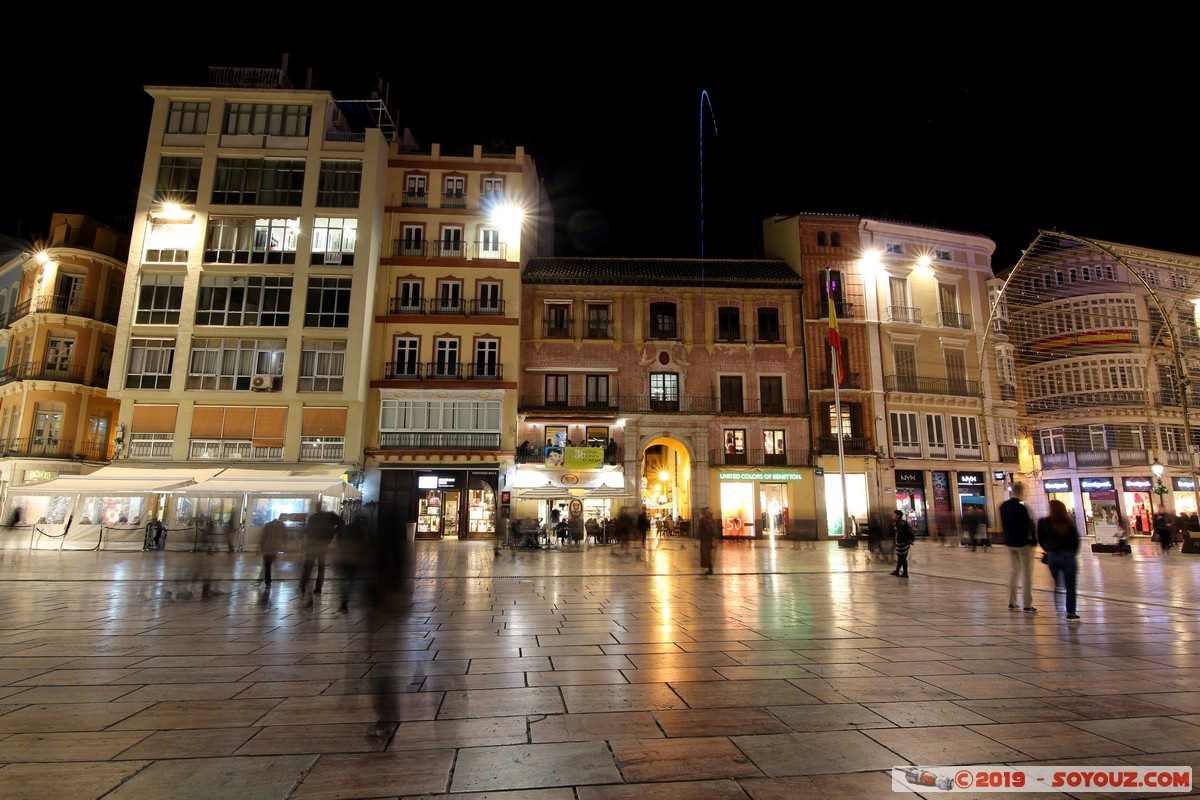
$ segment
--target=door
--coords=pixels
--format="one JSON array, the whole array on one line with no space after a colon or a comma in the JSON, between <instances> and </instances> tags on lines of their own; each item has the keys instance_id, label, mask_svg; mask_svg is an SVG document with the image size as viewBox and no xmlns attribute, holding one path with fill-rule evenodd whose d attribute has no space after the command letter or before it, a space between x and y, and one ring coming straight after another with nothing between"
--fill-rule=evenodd
<instances>
[{"instance_id":1,"label":"door","mask_svg":"<svg viewBox=\"0 0 1200 800\"><path fill-rule=\"evenodd\" d=\"M55 375L65 375L69 369L75 340L58 337L51 337L48 341L46 355L46 369L48 373Z\"/></svg>"},{"instance_id":2,"label":"door","mask_svg":"<svg viewBox=\"0 0 1200 800\"><path fill-rule=\"evenodd\" d=\"M457 491L444 491L443 496L443 505L442 530L443 536L459 536L460 530L460 501L461 493Z\"/></svg>"}]
</instances>

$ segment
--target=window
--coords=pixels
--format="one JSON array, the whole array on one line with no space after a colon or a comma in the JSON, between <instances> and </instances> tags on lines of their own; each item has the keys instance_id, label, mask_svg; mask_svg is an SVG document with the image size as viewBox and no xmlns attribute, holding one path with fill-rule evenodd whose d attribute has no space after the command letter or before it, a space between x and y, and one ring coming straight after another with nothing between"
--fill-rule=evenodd
<instances>
[{"instance_id":1,"label":"window","mask_svg":"<svg viewBox=\"0 0 1200 800\"><path fill-rule=\"evenodd\" d=\"M495 379L501 377L501 366L498 360L498 354L499 340L492 338L476 339L475 346L475 357L473 377L479 379Z\"/></svg>"},{"instance_id":2,"label":"window","mask_svg":"<svg viewBox=\"0 0 1200 800\"><path fill-rule=\"evenodd\" d=\"M476 283L477 295L476 314L498 314L503 313L503 306L501 300L501 283L497 281L480 281Z\"/></svg>"},{"instance_id":3,"label":"window","mask_svg":"<svg viewBox=\"0 0 1200 800\"><path fill-rule=\"evenodd\" d=\"M156 184L155 200L159 203L193 204L197 203L202 159L197 157L165 156L161 158Z\"/></svg>"},{"instance_id":4,"label":"window","mask_svg":"<svg viewBox=\"0 0 1200 800\"><path fill-rule=\"evenodd\" d=\"M596 410L606 410L609 405L609 375L587 375L585 379L586 387L585 401L589 409Z\"/></svg>"},{"instance_id":5,"label":"window","mask_svg":"<svg viewBox=\"0 0 1200 800\"><path fill-rule=\"evenodd\" d=\"M1089 449L1093 451L1105 451L1109 449L1107 430L1107 426L1103 424L1091 424L1089 427Z\"/></svg>"},{"instance_id":6,"label":"window","mask_svg":"<svg viewBox=\"0 0 1200 800\"><path fill-rule=\"evenodd\" d=\"M724 434L724 458L723 463L727 465L743 465L747 464L746 451L746 433L744 429L725 429Z\"/></svg>"},{"instance_id":7,"label":"window","mask_svg":"<svg viewBox=\"0 0 1200 800\"><path fill-rule=\"evenodd\" d=\"M776 343L782 341L779 308L764 308L757 309L757 332L756 341L764 343Z\"/></svg>"},{"instance_id":8,"label":"window","mask_svg":"<svg viewBox=\"0 0 1200 800\"><path fill-rule=\"evenodd\" d=\"M210 104L206 102L182 101L174 101L170 103L167 123L165 132L169 134L207 134L210 109Z\"/></svg>"},{"instance_id":9,"label":"window","mask_svg":"<svg viewBox=\"0 0 1200 800\"><path fill-rule=\"evenodd\" d=\"M545 401L547 405L555 404L562 405L566 405L569 400L569 376L565 374L547 374L544 379L545 393Z\"/></svg>"},{"instance_id":10,"label":"window","mask_svg":"<svg viewBox=\"0 0 1200 800\"><path fill-rule=\"evenodd\" d=\"M1067 452L1065 441L1065 428L1061 427L1045 429L1038 430L1038 442L1040 446L1040 454L1058 454Z\"/></svg>"},{"instance_id":11,"label":"window","mask_svg":"<svg viewBox=\"0 0 1200 800\"><path fill-rule=\"evenodd\" d=\"M844 308L844 290L842 273L838 270L830 270L827 275L823 270L820 276L820 308L821 316L828 316L829 310L829 303L831 299L835 306L835 312L840 318L848 313Z\"/></svg>"},{"instance_id":12,"label":"window","mask_svg":"<svg viewBox=\"0 0 1200 800\"><path fill-rule=\"evenodd\" d=\"M388 378L415 378L420 376L419 361L419 339L415 337L395 337L394 342L394 361L390 366Z\"/></svg>"},{"instance_id":13,"label":"window","mask_svg":"<svg viewBox=\"0 0 1200 800\"><path fill-rule=\"evenodd\" d=\"M294 264L299 231L299 219L237 218L225 218L217 217L210 219L204 256L205 263L223 263Z\"/></svg>"},{"instance_id":14,"label":"window","mask_svg":"<svg viewBox=\"0 0 1200 800\"><path fill-rule=\"evenodd\" d=\"M448 208L465 208L465 178L461 176L446 176L444 179L442 206Z\"/></svg>"},{"instance_id":15,"label":"window","mask_svg":"<svg viewBox=\"0 0 1200 800\"><path fill-rule=\"evenodd\" d=\"M193 225L186 223L174 223L150 222L146 235L143 263L160 263L183 264L187 263L193 230Z\"/></svg>"},{"instance_id":16,"label":"window","mask_svg":"<svg viewBox=\"0 0 1200 800\"><path fill-rule=\"evenodd\" d=\"M833 247L841 247L841 240L840 233L835 231L830 233L830 245Z\"/></svg>"},{"instance_id":17,"label":"window","mask_svg":"<svg viewBox=\"0 0 1200 800\"><path fill-rule=\"evenodd\" d=\"M677 373L650 373L650 406L652 411L677 411L679 407L679 377Z\"/></svg>"},{"instance_id":18,"label":"window","mask_svg":"<svg viewBox=\"0 0 1200 800\"><path fill-rule=\"evenodd\" d=\"M463 257L463 228L460 226L445 226L441 229L440 246L440 256L448 258L459 258Z\"/></svg>"},{"instance_id":19,"label":"window","mask_svg":"<svg viewBox=\"0 0 1200 800\"><path fill-rule=\"evenodd\" d=\"M130 343L130 354L125 387L131 389L169 389L175 348L175 339L168 339L131 338Z\"/></svg>"},{"instance_id":20,"label":"window","mask_svg":"<svg viewBox=\"0 0 1200 800\"><path fill-rule=\"evenodd\" d=\"M735 342L743 340L740 324L740 310L735 307L720 307L718 311L718 320L717 341Z\"/></svg>"},{"instance_id":21,"label":"window","mask_svg":"<svg viewBox=\"0 0 1200 800\"><path fill-rule=\"evenodd\" d=\"M397 295L392 305L392 313L420 313L422 305L422 281L418 279L398 279Z\"/></svg>"},{"instance_id":22,"label":"window","mask_svg":"<svg viewBox=\"0 0 1200 800\"><path fill-rule=\"evenodd\" d=\"M502 194L504 189L504 179L501 177L484 177L482 180L482 194L485 199L492 195Z\"/></svg>"},{"instance_id":23,"label":"window","mask_svg":"<svg viewBox=\"0 0 1200 800\"><path fill-rule=\"evenodd\" d=\"M958 314L957 289L953 284L939 284L938 292L939 302L939 310L946 314Z\"/></svg>"},{"instance_id":24,"label":"window","mask_svg":"<svg viewBox=\"0 0 1200 800\"><path fill-rule=\"evenodd\" d=\"M744 409L743 398L743 378L739 376L720 376L719 380L720 392L720 407L722 413L742 413Z\"/></svg>"},{"instance_id":25,"label":"window","mask_svg":"<svg viewBox=\"0 0 1200 800\"><path fill-rule=\"evenodd\" d=\"M944 456L946 451L946 445L943 426L943 419L941 415L926 415L926 428L927 438L930 449L930 456Z\"/></svg>"},{"instance_id":26,"label":"window","mask_svg":"<svg viewBox=\"0 0 1200 800\"><path fill-rule=\"evenodd\" d=\"M761 407L761 414L784 414L783 389L783 378L779 376L759 376L759 387Z\"/></svg>"},{"instance_id":27,"label":"window","mask_svg":"<svg viewBox=\"0 0 1200 800\"><path fill-rule=\"evenodd\" d=\"M85 438L85 447L88 453L94 457L107 458L109 445L112 413L106 411L88 417Z\"/></svg>"},{"instance_id":28,"label":"window","mask_svg":"<svg viewBox=\"0 0 1200 800\"><path fill-rule=\"evenodd\" d=\"M497 446L501 423L502 400L458 400L442 399L424 400L388 399L381 401L380 428L385 431L415 430L420 431L473 431L494 433Z\"/></svg>"},{"instance_id":29,"label":"window","mask_svg":"<svg viewBox=\"0 0 1200 800\"><path fill-rule=\"evenodd\" d=\"M612 337L611 326L612 326L611 305L607 303L587 303L586 307L587 317L587 326L586 337L590 339L607 339Z\"/></svg>"},{"instance_id":30,"label":"window","mask_svg":"<svg viewBox=\"0 0 1200 800\"><path fill-rule=\"evenodd\" d=\"M585 445L591 447L607 447L609 439L609 429L604 426L594 426L588 425L585 430Z\"/></svg>"},{"instance_id":31,"label":"window","mask_svg":"<svg viewBox=\"0 0 1200 800\"><path fill-rule=\"evenodd\" d=\"M893 452L898 457L921 456L918 422L918 414L914 412L891 412L891 429Z\"/></svg>"},{"instance_id":32,"label":"window","mask_svg":"<svg viewBox=\"0 0 1200 800\"><path fill-rule=\"evenodd\" d=\"M943 250L934 250L934 257L939 260L946 261L952 261L952 255L951 251Z\"/></svg>"},{"instance_id":33,"label":"window","mask_svg":"<svg viewBox=\"0 0 1200 800\"><path fill-rule=\"evenodd\" d=\"M400 255L405 256L420 256L424 255L424 225L416 224L404 224L402 231L402 238L400 242Z\"/></svg>"},{"instance_id":34,"label":"window","mask_svg":"<svg viewBox=\"0 0 1200 800\"><path fill-rule=\"evenodd\" d=\"M827 243L827 239L825 231L818 231L816 234L816 242L818 247L824 247Z\"/></svg>"},{"instance_id":35,"label":"window","mask_svg":"<svg viewBox=\"0 0 1200 800\"><path fill-rule=\"evenodd\" d=\"M967 375L964 351L955 349L946 349L943 353L949 392L958 395L966 395L968 391Z\"/></svg>"},{"instance_id":36,"label":"window","mask_svg":"<svg viewBox=\"0 0 1200 800\"><path fill-rule=\"evenodd\" d=\"M335 328L349 328L349 320L352 282L350 278L310 277L308 282L307 303L304 327Z\"/></svg>"},{"instance_id":37,"label":"window","mask_svg":"<svg viewBox=\"0 0 1200 800\"><path fill-rule=\"evenodd\" d=\"M828 403L828 416L829 434L836 437L839 433L845 438L850 438L853 432L851 411L849 403L842 403L839 417L837 404L832 403Z\"/></svg>"},{"instance_id":38,"label":"window","mask_svg":"<svg viewBox=\"0 0 1200 800\"><path fill-rule=\"evenodd\" d=\"M433 313L442 314L463 314L462 293L462 281L439 280L437 290L437 296Z\"/></svg>"},{"instance_id":39,"label":"window","mask_svg":"<svg viewBox=\"0 0 1200 800\"><path fill-rule=\"evenodd\" d=\"M315 340L303 340L302 345L300 371L297 390L303 392L342 392L345 367L346 340L319 341Z\"/></svg>"},{"instance_id":40,"label":"window","mask_svg":"<svg viewBox=\"0 0 1200 800\"><path fill-rule=\"evenodd\" d=\"M253 376L258 375L282 376L287 342L279 340L225 339L217 338L193 338L188 370L187 389L250 391Z\"/></svg>"},{"instance_id":41,"label":"window","mask_svg":"<svg viewBox=\"0 0 1200 800\"><path fill-rule=\"evenodd\" d=\"M650 304L650 339L677 339L678 335L676 320L677 308L674 302L656 302Z\"/></svg>"},{"instance_id":42,"label":"window","mask_svg":"<svg viewBox=\"0 0 1200 800\"><path fill-rule=\"evenodd\" d=\"M763 434L764 465L787 465L785 430L780 429L764 429Z\"/></svg>"},{"instance_id":43,"label":"window","mask_svg":"<svg viewBox=\"0 0 1200 800\"><path fill-rule=\"evenodd\" d=\"M478 258L486 258L497 259L503 257L500 239L500 229L491 227L480 228L480 240L478 254Z\"/></svg>"},{"instance_id":44,"label":"window","mask_svg":"<svg viewBox=\"0 0 1200 800\"><path fill-rule=\"evenodd\" d=\"M65 408L65 404L39 402L34 405L34 419L31 432L32 436L31 445L55 448L59 445Z\"/></svg>"},{"instance_id":45,"label":"window","mask_svg":"<svg viewBox=\"0 0 1200 800\"><path fill-rule=\"evenodd\" d=\"M891 305L898 307L908 307L908 286L906 278L898 277L889 277L889 288Z\"/></svg>"},{"instance_id":46,"label":"window","mask_svg":"<svg viewBox=\"0 0 1200 800\"><path fill-rule=\"evenodd\" d=\"M980 450L976 417L971 416L949 415L951 426L952 440L956 450L967 451L977 454Z\"/></svg>"},{"instance_id":47,"label":"window","mask_svg":"<svg viewBox=\"0 0 1200 800\"><path fill-rule=\"evenodd\" d=\"M313 264L352 266L354 262L354 251L356 246L357 226L357 218L315 217L311 237L312 242Z\"/></svg>"},{"instance_id":48,"label":"window","mask_svg":"<svg viewBox=\"0 0 1200 800\"><path fill-rule=\"evenodd\" d=\"M458 377L459 367L459 340L450 338L437 338L434 344L434 359L433 368L435 377Z\"/></svg>"},{"instance_id":49,"label":"window","mask_svg":"<svg viewBox=\"0 0 1200 800\"><path fill-rule=\"evenodd\" d=\"M45 355L45 369L48 374L66 374L70 369L73 351L75 346L75 339L67 336L51 335L47 340Z\"/></svg>"},{"instance_id":50,"label":"window","mask_svg":"<svg viewBox=\"0 0 1200 800\"><path fill-rule=\"evenodd\" d=\"M284 407L210 406L196 405L194 409L190 434L189 459L219 458L223 459L240 458L282 460L288 409Z\"/></svg>"},{"instance_id":51,"label":"window","mask_svg":"<svg viewBox=\"0 0 1200 800\"><path fill-rule=\"evenodd\" d=\"M321 207L346 208L357 208L359 204L362 166L361 161L322 161L320 167L317 201L317 205Z\"/></svg>"},{"instance_id":52,"label":"window","mask_svg":"<svg viewBox=\"0 0 1200 800\"><path fill-rule=\"evenodd\" d=\"M896 387L898 391L919 392L919 381L917 377L916 354L915 345L904 343L894 343L893 348L896 376Z\"/></svg>"},{"instance_id":53,"label":"window","mask_svg":"<svg viewBox=\"0 0 1200 800\"><path fill-rule=\"evenodd\" d=\"M262 135L296 137L308 136L312 107L303 105L228 103L225 109L223 132L229 135Z\"/></svg>"},{"instance_id":54,"label":"window","mask_svg":"<svg viewBox=\"0 0 1200 800\"><path fill-rule=\"evenodd\" d=\"M293 280L291 276L234 276L203 274L196 303L195 325L287 327L289 323Z\"/></svg>"},{"instance_id":55,"label":"window","mask_svg":"<svg viewBox=\"0 0 1200 800\"><path fill-rule=\"evenodd\" d=\"M402 200L402 205L406 206L427 207L427 176L422 174L410 174L405 176L405 188Z\"/></svg>"},{"instance_id":56,"label":"window","mask_svg":"<svg viewBox=\"0 0 1200 800\"><path fill-rule=\"evenodd\" d=\"M545 320L544 325L544 338L570 338L572 334L571 302L546 301L544 305Z\"/></svg>"},{"instance_id":57,"label":"window","mask_svg":"<svg viewBox=\"0 0 1200 800\"><path fill-rule=\"evenodd\" d=\"M218 158L212 200L214 204L301 206L305 167L304 160L251 159L247 158Z\"/></svg>"},{"instance_id":58,"label":"window","mask_svg":"<svg viewBox=\"0 0 1200 800\"><path fill-rule=\"evenodd\" d=\"M903 245L896 243L887 243L885 246L885 252L889 254L904 254Z\"/></svg>"},{"instance_id":59,"label":"window","mask_svg":"<svg viewBox=\"0 0 1200 800\"><path fill-rule=\"evenodd\" d=\"M137 304L135 311L135 324L167 324L174 325L179 324L184 280L185 276L181 274L152 274L142 273Z\"/></svg>"}]
</instances>

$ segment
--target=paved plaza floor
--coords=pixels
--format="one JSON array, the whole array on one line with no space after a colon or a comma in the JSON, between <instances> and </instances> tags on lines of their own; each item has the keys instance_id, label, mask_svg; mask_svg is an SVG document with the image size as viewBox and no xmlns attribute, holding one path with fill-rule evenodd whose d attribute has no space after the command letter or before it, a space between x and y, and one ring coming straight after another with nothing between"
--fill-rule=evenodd
<instances>
[{"instance_id":1,"label":"paved plaza floor","mask_svg":"<svg viewBox=\"0 0 1200 800\"><path fill-rule=\"evenodd\" d=\"M887 574L893 566L832 544L722 543L715 576L702 576L693 540L651 539L645 550L607 547L494 553L490 542L417 542L410 599L389 617L369 616L357 598L340 614L341 584L331 579L310 608L297 592L297 557L280 557L274 586L263 592L254 554L60 552L0 548L0 798L125 800L391 798L453 797L474 800L760 800L891 797L890 768L898 765L1026 764L1191 766L1200 779L1200 556L1162 555L1143 539L1129 556L1081 554L1079 622L1067 622L1044 566L1035 565L1035 614L1007 609L1008 553L917 542L907 581ZM399 723L375 729L381 692L397 699ZM198 580L209 570L220 594L202 600ZM1161 797L1170 795L1077 793L1052 797Z\"/></svg>"}]
</instances>

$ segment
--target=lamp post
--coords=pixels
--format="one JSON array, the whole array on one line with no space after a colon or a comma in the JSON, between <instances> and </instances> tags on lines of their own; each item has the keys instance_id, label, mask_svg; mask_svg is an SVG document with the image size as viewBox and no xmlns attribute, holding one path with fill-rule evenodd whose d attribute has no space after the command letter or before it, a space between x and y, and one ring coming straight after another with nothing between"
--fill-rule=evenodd
<instances>
[{"instance_id":1,"label":"lamp post","mask_svg":"<svg viewBox=\"0 0 1200 800\"><path fill-rule=\"evenodd\" d=\"M1155 515L1154 506L1153 495L1159 495L1160 510L1164 510L1162 496L1166 494L1166 488L1162 481L1162 477L1164 470L1163 466L1156 458L1151 467L1151 469L1156 479L1156 484L1152 487L1151 494L1151 512L1152 520Z\"/></svg>"}]
</instances>

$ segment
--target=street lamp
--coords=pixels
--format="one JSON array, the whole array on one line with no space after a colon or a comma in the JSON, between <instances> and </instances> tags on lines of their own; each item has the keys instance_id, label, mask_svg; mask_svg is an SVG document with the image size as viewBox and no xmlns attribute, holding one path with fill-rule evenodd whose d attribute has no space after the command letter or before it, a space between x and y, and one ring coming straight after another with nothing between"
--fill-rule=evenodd
<instances>
[{"instance_id":1,"label":"street lamp","mask_svg":"<svg viewBox=\"0 0 1200 800\"><path fill-rule=\"evenodd\" d=\"M1162 477L1164 470L1163 466L1156 458L1151 467L1151 469L1156 478L1156 483L1151 492L1151 513L1152 519L1155 515L1153 497L1155 494L1159 495L1160 506L1163 506L1162 496L1166 494L1166 488L1162 481Z\"/></svg>"}]
</instances>

